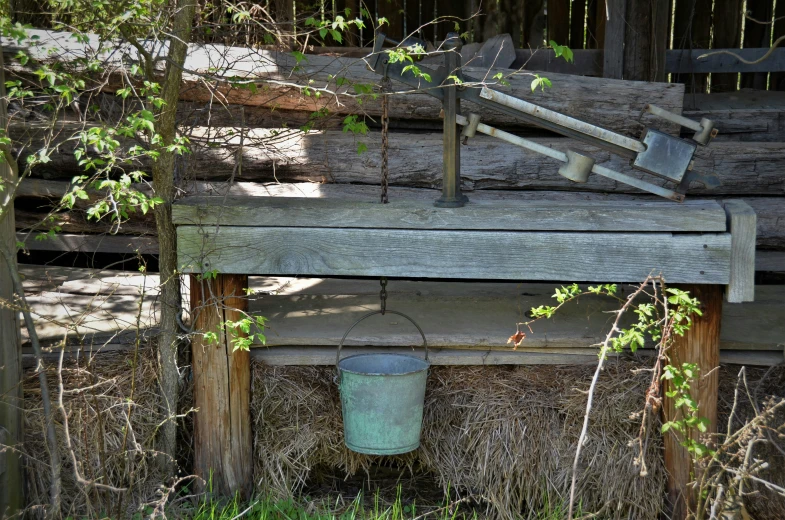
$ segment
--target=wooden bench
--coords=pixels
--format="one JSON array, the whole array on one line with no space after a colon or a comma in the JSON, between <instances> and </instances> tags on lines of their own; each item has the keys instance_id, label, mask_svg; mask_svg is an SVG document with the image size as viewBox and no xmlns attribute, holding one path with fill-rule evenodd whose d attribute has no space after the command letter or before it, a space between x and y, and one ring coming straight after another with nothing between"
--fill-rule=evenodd
<instances>
[{"instance_id":1,"label":"wooden bench","mask_svg":"<svg viewBox=\"0 0 785 520\"><path fill-rule=\"evenodd\" d=\"M723 287L728 303L750 301L754 299L755 212L742 201L634 202L596 201L573 203L546 200L525 202L475 200L462 208L435 208L429 200L396 200L384 205L372 200L324 198L219 196L187 198L173 206L173 218L178 227L178 258L182 271L211 276L191 280L192 309L203 308L194 319L196 330L216 330L222 321L238 319L237 309L247 309L243 291L248 286L247 275L371 277L580 282L640 282L652 273L662 274L668 283L685 285L704 303L704 315L678 344L682 362L697 362L705 375L697 396L704 414L716 421L716 386ZM248 488L252 471L249 411L250 383L250 353L233 350L224 337L219 344L206 344L198 335L193 342L194 392L196 408L196 468L199 475L213 475L213 485L227 492ZM687 453L672 439L666 438L666 460L675 477L671 489L681 489L688 477L678 473L689 466ZM274 326L285 329L285 319Z\"/></svg>"}]
</instances>

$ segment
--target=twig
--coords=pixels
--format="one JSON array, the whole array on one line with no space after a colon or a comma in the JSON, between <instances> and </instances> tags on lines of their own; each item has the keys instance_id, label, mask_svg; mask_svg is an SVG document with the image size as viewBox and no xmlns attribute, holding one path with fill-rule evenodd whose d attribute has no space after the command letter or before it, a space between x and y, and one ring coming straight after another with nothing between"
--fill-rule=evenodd
<instances>
[{"instance_id":1,"label":"twig","mask_svg":"<svg viewBox=\"0 0 785 520\"><path fill-rule=\"evenodd\" d=\"M776 40L765 54L759 59L752 61L748 61L732 51L723 50L712 52L698 56L697 60L704 59L711 56L725 54L732 56L744 64L753 65L765 61L772 54L779 44L785 41L785 34Z\"/></svg>"},{"instance_id":2,"label":"twig","mask_svg":"<svg viewBox=\"0 0 785 520\"><path fill-rule=\"evenodd\" d=\"M610 349L609 344L617 331L621 318L630 307L637 296L642 293L652 278L650 275L627 299L622 307L617 314L615 320L600 349L599 360L590 385L583 425L576 448L576 452L572 468L572 477L570 489L570 497L568 511L568 520L573 519L573 514L577 481L577 476L578 466L583 445L585 444L587 435L594 394L600 374L603 369L607 354Z\"/></svg>"}]
</instances>

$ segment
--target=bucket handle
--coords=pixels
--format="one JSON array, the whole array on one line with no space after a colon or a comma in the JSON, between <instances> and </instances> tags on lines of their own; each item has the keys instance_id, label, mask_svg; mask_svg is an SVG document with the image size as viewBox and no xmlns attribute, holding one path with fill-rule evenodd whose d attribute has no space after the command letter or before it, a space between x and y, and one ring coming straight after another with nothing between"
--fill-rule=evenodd
<instances>
[{"instance_id":1,"label":"bucket handle","mask_svg":"<svg viewBox=\"0 0 785 520\"><path fill-rule=\"evenodd\" d=\"M378 311L373 311L366 314L360 318L346 331L339 344L336 356L336 368L338 368L338 364L340 360L340 356L341 350L346 339L354 328L367 318L377 314L394 314L405 318L415 326L421 335L423 341L423 345L425 349L425 360L429 361L429 353L427 341L423 331L419 325L410 317L400 312L391 310L384 310L386 311L376 310Z\"/></svg>"}]
</instances>

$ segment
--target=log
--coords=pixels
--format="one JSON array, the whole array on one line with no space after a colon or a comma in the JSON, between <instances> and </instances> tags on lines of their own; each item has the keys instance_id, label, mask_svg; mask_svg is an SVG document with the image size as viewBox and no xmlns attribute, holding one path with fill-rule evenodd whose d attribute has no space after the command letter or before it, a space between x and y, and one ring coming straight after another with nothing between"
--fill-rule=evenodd
<instances>
[{"instance_id":1,"label":"log","mask_svg":"<svg viewBox=\"0 0 785 520\"><path fill-rule=\"evenodd\" d=\"M381 113L381 100L368 97L359 98L354 95L354 84L378 85L381 78L368 69L363 59L310 55L299 63L290 53L213 45L191 45L185 65L186 72L180 94L184 101L225 103L314 112L325 108L337 114L364 114L378 117ZM650 103L681 114L684 86L680 84L632 82L548 73L554 87L545 92L531 92L531 74L520 74L509 78L509 87L495 86L501 90L571 116L586 120L615 131L635 135L639 134L638 118L644 105ZM44 60L71 60L85 54L84 45L76 42L69 34L46 31L30 31L38 40L33 44L22 45L33 57ZM438 120L441 107L440 100L423 93L391 96L390 118ZM486 123L498 125L523 125L506 114L482 110ZM464 73L477 79L490 78L498 71L506 75L513 73L514 69L489 70L466 67ZM115 66L122 66L119 61L124 53L133 57L137 52L126 46L117 51L103 56ZM239 78L257 83L257 88L233 88L224 78ZM326 92L320 96L302 94L301 88L323 88L340 95L336 96ZM118 74L103 88L106 92L121 87L122 77ZM217 79L217 88L209 88L202 79L204 75ZM409 91L409 87L393 81L395 92ZM14 41L4 39L12 53L19 47ZM678 131L674 124L659 125L666 131ZM25 69L13 62L13 71L24 74ZM49 55L47 48L55 47L57 52ZM97 47L98 41L95 36L90 43ZM470 111L474 105L469 103L465 108Z\"/></svg>"},{"instance_id":2,"label":"log","mask_svg":"<svg viewBox=\"0 0 785 520\"><path fill-rule=\"evenodd\" d=\"M245 131L240 180L267 180L378 184L380 177L380 132L369 132L365 137L334 131L302 133L289 130L254 129ZM559 163L488 136L477 136L462 149L462 190L501 189L574 190L575 184L558 174ZM710 191L694 183L688 195L713 196L769 195L785 193L785 178L781 173L781 164L785 157L785 142L764 143L716 142L707 147L699 147L695 160L695 170L702 172L715 172L723 185ZM390 184L432 188L440 187L442 176L442 134L394 133L389 136ZM193 153L183 159L196 180L229 179L236 171L240 141L238 128L209 129L200 127L191 131ZM596 147L565 138L534 138L537 143L560 150L572 150L594 157L599 164L637 178L660 184L656 177L632 169L627 160ZM35 176L53 178L72 177L79 169L71 151L62 147L51 156L51 161L36 170ZM642 193L631 186L595 175L580 187L585 191L628 193ZM368 151L358 156L357 147L361 141L367 145Z\"/></svg>"},{"instance_id":3,"label":"log","mask_svg":"<svg viewBox=\"0 0 785 520\"><path fill-rule=\"evenodd\" d=\"M764 141L785 141L785 92L745 90L731 93L689 94L685 96L685 116L698 121L704 117L713 120L719 132L717 140Z\"/></svg>"}]
</instances>

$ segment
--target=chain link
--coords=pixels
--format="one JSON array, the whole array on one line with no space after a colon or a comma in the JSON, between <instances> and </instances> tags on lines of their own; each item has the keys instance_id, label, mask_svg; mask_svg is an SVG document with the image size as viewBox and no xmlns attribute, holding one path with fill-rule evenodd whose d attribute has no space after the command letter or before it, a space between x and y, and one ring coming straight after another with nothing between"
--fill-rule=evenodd
<instances>
[{"instance_id":1,"label":"chain link","mask_svg":"<svg viewBox=\"0 0 785 520\"><path fill-rule=\"evenodd\" d=\"M388 197L388 180L389 176L388 163L388 133L389 117L388 113L389 97L391 90L391 79L385 74L382 80L382 85L381 89L382 97L382 113L381 117L382 129L382 158L381 171L382 175L381 186L381 202L386 205L389 202Z\"/></svg>"},{"instance_id":2,"label":"chain link","mask_svg":"<svg viewBox=\"0 0 785 520\"><path fill-rule=\"evenodd\" d=\"M386 311L386 307L387 293L386 289L387 283L387 278L383 276L380 280L381 289L380 294L381 310L381 314L384 315Z\"/></svg>"}]
</instances>

